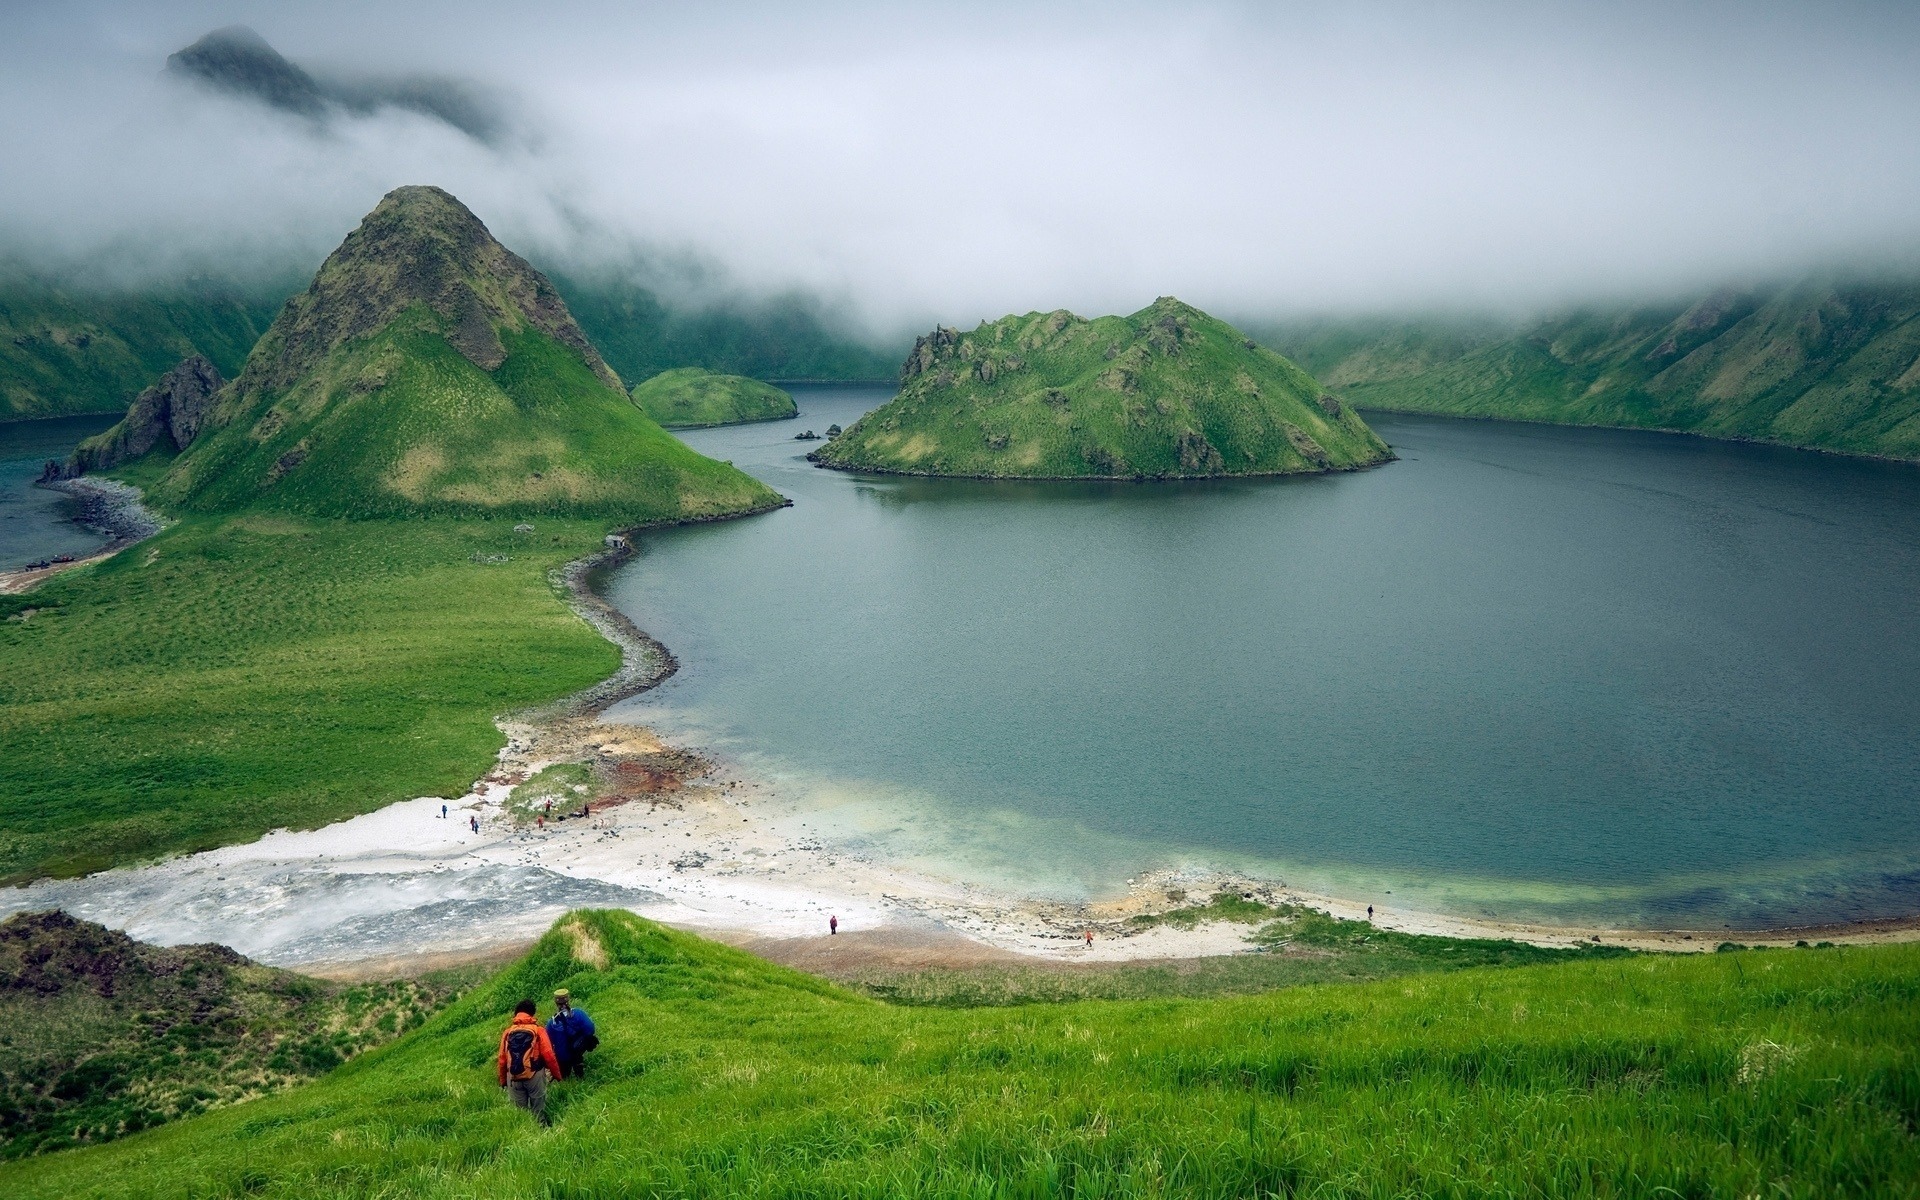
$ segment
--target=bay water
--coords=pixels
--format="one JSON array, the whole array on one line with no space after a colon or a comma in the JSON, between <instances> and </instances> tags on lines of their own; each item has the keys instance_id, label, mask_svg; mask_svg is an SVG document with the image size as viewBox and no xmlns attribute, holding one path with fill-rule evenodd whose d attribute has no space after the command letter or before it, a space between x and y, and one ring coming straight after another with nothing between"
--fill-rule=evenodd
<instances>
[{"instance_id":1,"label":"bay water","mask_svg":"<svg viewBox=\"0 0 1920 1200\"><path fill-rule=\"evenodd\" d=\"M1392 907L1531 921L1738 929L1890 917L1920 912L1920 468L1670 435L1369 414L1401 460L1366 472L1304 478L1183 483L1016 483L864 476L814 469L794 433L849 422L889 397L886 388L799 388L799 420L690 432L685 441L756 475L794 500L791 508L749 520L652 532L607 586L610 600L677 653L679 674L615 712L703 746L779 784L825 836L962 881L1062 899L1109 896L1152 873L1235 872Z\"/></svg>"}]
</instances>

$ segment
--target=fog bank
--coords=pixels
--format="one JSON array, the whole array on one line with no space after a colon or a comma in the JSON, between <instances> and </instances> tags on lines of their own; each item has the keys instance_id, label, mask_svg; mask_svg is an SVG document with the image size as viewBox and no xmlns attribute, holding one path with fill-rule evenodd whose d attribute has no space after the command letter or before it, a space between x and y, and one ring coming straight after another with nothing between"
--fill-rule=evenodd
<instances>
[{"instance_id":1,"label":"fog bank","mask_svg":"<svg viewBox=\"0 0 1920 1200\"><path fill-rule=\"evenodd\" d=\"M1829 267L1916 262L1920 223L1920 8L1895 4L1366 5L1031 6L1000 4L677 7L580 3L114 3L12 5L1 15L0 254L116 279L153 281L195 271L257 277L310 268L386 190L401 183L435 182L461 196L510 246L571 271L621 270L691 298L800 288L840 302L876 330L1039 308L1129 312L1163 293L1239 314L1430 308L1532 309L1574 300L1631 298ZM168 57L215 28L247 24L333 98L321 118L163 70Z\"/></svg>"}]
</instances>

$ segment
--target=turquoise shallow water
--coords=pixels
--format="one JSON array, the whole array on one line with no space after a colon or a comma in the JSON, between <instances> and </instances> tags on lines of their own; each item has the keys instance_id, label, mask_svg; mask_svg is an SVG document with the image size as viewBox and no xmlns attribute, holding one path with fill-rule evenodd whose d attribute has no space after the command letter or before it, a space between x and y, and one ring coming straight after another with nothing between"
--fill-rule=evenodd
<instances>
[{"instance_id":1,"label":"turquoise shallow water","mask_svg":"<svg viewBox=\"0 0 1920 1200\"><path fill-rule=\"evenodd\" d=\"M1015 484L860 477L812 469L792 433L849 421L887 396L883 389L803 390L801 420L690 433L688 443L749 470L794 499L793 508L747 521L654 533L609 585L611 599L680 656L681 673L621 711L732 755L813 807L821 831L957 877L1060 896L1107 894L1148 868L1222 867L1386 904L1509 918L1738 928L1880 917L1920 912L1920 680L1920 469L1671 436L1374 415L1403 460L1370 472L1310 479L1189 484Z\"/></svg>"}]
</instances>

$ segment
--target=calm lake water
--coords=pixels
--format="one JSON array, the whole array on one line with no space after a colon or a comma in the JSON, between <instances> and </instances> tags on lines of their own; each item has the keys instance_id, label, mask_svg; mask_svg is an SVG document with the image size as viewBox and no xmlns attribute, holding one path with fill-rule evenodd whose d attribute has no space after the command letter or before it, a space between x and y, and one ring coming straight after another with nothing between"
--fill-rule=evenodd
<instances>
[{"instance_id":1,"label":"calm lake water","mask_svg":"<svg viewBox=\"0 0 1920 1200\"><path fill-rule=\"evenodd\" d=\"M0 570L12 570L32 561L58 554L84 554L104 544L108 540L71 522L78 503L63 494L32 486L48 459L64 459L82 439L113 426L118 416L98 415L0 424Z\"/></svg>"},{"instance_id":2,"label":"calm lake water","mask_svg":"<svg viewBox=\"0 0 1920 1200\"><path fill-rule=\"evenodd\" d=\"M848 423L889 394L878 389L802 389L800 420L689 433L687 442L752 472L793 499L793 508L747 521L653 533L609 586L612 600L677 652L682 672L621 711L720 750L812 806L821 832L966 880L1065 897L1108 894L1148 868L1230 868L1389 906L1527 919L1742 928L1920 912L1920 469L1682 437L1377 415L1368 418L1403 460L1368 472L1308 479L1182 484L1014 484L859 477L810 467L795 431Z\"/></svg>"}]
</instances>

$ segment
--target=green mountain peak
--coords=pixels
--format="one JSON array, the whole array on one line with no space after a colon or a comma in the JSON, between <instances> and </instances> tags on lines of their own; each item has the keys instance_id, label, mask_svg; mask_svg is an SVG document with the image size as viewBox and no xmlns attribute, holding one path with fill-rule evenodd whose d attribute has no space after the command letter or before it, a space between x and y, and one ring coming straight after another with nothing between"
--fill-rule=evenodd
<instances>
[{"instance_id":1,"label":"green mountain peak","mask_svg":"<svg viewBox=\"0 0 1920 1200\"><path fill-rule=\"evenodd\" d=\"M749 477L686 448L635 407L546 277L496 240L479 219L449 193L435 187L403 187L389 193L322 265L309 287L287 302L234 381L217 395L199 433L153 490L160 504L190 509L221 510L262 505L318 515L371 516L423 513L554 513L639 522L711 517L773 506L779 497Z\"/></svg>"},{"instance_id":2,"label":"green mountain peak","mask_svg":"<svg viewBox=\"0 0 1920 1200\"><path fill-rule=\"evenodd\" d=\"M1259 348L1235 328L1171 296L1133 314L1087 320L1064 310L1009 316L964 333L941 326L918 340L903 366L900 396L866 416L811 457L823 466L894 473L1037 478L1171 478L1298 473L1353 468L1387 461L1392 454L1352 409L1324 392L1310 376L1282 356Z\"/></svg>"}]
</instances>

